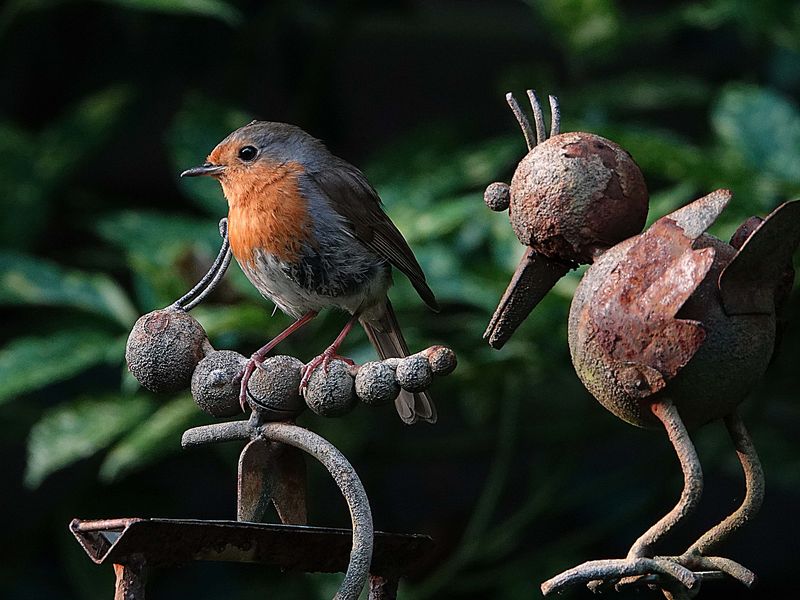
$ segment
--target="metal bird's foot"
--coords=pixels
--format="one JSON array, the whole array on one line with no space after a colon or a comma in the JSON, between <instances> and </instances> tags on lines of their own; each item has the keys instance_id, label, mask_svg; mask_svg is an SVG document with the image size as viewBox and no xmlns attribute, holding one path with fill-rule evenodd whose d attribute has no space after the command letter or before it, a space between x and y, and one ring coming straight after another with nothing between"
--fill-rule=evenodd
<instances>
[{"instance_id":1,"label":"metal bird's foot","mask_svg":"<svg viewBox=\"0 0 800 600\"><path fill-rule=\"evenodd\" d=\"M572 586L585 585L593 592L602 592L611 589L618 591L635 586L646 586L653 589L661 590L667 599L684 600L694 597L699 590L701 582L704 578L702 573L696 573L678 562L674 558L658 557L650 558L638 557L633 558L589 561L566 571L543 583L541 589L544 596L559 593Z\"/></svg>"},{"instance_id":2,"label":"metal bird's foot","mask_svg":"<svg viewBox=\"0 0 800 600\"><path fill-rule=\"evenodd\" d=\"M334 360L339 360L350 366L355 366L356 363L351 359L338 354L338 348L333 345L329 347L320 355L311 360L304 368L299 388L300 393L303 394L307 388L311 377L316 369L321 366L327 374L329 363Z\"/></svg>"}]
</instances>

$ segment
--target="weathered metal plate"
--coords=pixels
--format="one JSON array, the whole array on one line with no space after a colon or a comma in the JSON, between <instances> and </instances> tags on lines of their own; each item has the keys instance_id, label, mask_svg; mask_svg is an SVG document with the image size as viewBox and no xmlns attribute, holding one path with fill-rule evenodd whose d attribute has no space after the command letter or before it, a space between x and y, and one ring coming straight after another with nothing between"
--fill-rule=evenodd
<instances>
[{"instance_id":1,"label":"weathered metal plate","mask_svg":"<svg viewBox=\"0 0 800 600\"><path fill-rule=\"evenodd\" d=\"M595 338L604 353L602 358L616 378L632 396L643 398L658 391L687 364L705 339L705 329L695 321L675 319L675 315L708 273L714 258L714 249L692 250L692 239L668 216L655 223L633 243L597 294L589 308L589 315Z\"/></svg>"},{"instance_id":2,"label":"weathered metal plate","mask_svg":"<svg viewBox=\"0 0 800 600\"><path fill-rule=\"evenodd\" d=\"M725 189L719 189L682 207L663 217L671 220L683 229L685 235L691 239L696 239L712 225L727 205L732 197L732 191Z\"/></svg>"},{"instance_id":3,"label":"weathered metal plate","mask_svg":"<svg viewBox=\"0 0 800 600\"><path fill-rule=\"evenodd\" d=\"M790 289L793 278L792 256L800 243L800 200L785 203L773 211L744 242L739 251L720 275L719 284L724 309L728 315L747 314L771 314L775 311L776 299L776 288L782 285Z\"/></svg>"},{"instance_id":4,"label":"weathered metal plate","mask_svg":"<svg viewBox=\"0 0 800 600\"><path fill-rule=\"evenodd\" d=\"M196 520L123 518L106 520L72 520L69 528L91 559L97 564L124 564L133 556L144 556L149 565L158 566L182 564L192 561L218 561L249 562L273 565L285 570L305 572L346 572L353 542L351 530L291 525ZM425 535L376 532L370 573L388 578L402 577L412 572L425 560L433 548L433 540Z\"/></svg>"}]
</instances>

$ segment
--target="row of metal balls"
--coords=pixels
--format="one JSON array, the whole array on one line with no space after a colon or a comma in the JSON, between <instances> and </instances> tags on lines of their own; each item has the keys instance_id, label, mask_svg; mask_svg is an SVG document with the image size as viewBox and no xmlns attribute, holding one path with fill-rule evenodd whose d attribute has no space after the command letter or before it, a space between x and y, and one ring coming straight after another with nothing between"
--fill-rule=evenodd
<instances>
[{"instance_id":1,"label":"row of metal balls","mask_svg":"<svg viewBox=\"0 0 800 600\"><path fill-rule=\"evenodd\" d=\"M414 393L422 392L430 386L434 375L447 375L455 369L457 359L451 349L441 346L435 346L405 358L392 358L353 367L339 360L332 360L326 368L318 367L310 377L304 397L298 392L304 364L291 356L275 356L267 359L254 373L248 385L248 403L267 420L283 420L295 418L307 407L317 414L330 417L341 416L354 408L359 400L370 405L380 405L392 402L402 389ZM194 400L202 410L216 417L233 416L241 412L239 400L240 375L247 360L242 354L228 350L215 350L211 345L202 326L188 312L171 307L146 314L137 321L130 334L126 349L126 358L130 371L143 387L154 392L176 392L190 387Z\"/></svg>"}]
</instances>

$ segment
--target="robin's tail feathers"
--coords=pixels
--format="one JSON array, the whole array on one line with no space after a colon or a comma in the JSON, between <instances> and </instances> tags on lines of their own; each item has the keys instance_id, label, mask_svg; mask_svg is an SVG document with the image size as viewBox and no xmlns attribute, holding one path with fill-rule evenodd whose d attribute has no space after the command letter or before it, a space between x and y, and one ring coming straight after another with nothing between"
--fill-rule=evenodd
<instances>
[{"instance_id":1,"label":"robin's tail feathers","mask_svg":"<svg viewBox=\"0 0 800 600\"><path fill-rule=\"evenodd\" d=\"M370 341L377 351L382 359L391 358L403 358L410 354L408 347L403 337L391 304L387 298L383 315L378 319L370 322L360 321L365 330ZM437 413L431 398L427 392L423 392L414 394L402 389L395 403L399 416L406 424L413 424L419 420L435 423L437 419Z\"/></svg>"}]
</instances>

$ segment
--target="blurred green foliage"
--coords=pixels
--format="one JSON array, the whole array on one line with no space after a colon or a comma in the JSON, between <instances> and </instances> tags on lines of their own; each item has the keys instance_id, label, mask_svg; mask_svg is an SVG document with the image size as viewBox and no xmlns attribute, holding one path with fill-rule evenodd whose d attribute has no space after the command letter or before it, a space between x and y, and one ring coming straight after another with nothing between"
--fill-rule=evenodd
<instances>
[{"instance_id":1,"label":"blurred green foliage","mask_svg":"<svg viewBox=\"0 0 800 600\"><path fill-rule=\"evenodd\" d=\"M483 3L302 1L290 4L212 0L9 1L0 10L0 82L16 95L0 98L0 306L6 319L0 341L0 413L4 426L7 542L15 556L0 563L0 583L7 598L94 598L110 592L109 576L93 568L65 532L69 518L137 515L232 518L236 448L181 453L179 438L185 428L209 421L184 394L158 398L140 389L124 367L124 342L137 315L173 302L205 271L219 243L216 223L226 209L214 181L175 181L176 172L198 163L231 130L255 117L294 121L364 168L425 269L444 311L430 315L400 275L391 296L413 349L444 342L459 353L459 369L433 389L442 416L435 427L404 428L390 410L360 409L342 420L300 419L341 447L362 476L380 529L431 533L440 541L436 559L400 591L407 598L530 598L541 580L583 559L618 555L679 495L679 472L664 438L627 427L603 411L578 384L566 348L566 315L580 271L562 280L501 353L489 350L480 337L522 251L504 215L490 213L480 200L483 188L495 179L508 181L524 151L524 142L503 102L504 91L531 87L560 96L565 130L588 130L613 139L630 151L645 173L651 192L651 220L718 187L731 187L735 199L712 231L726 238L747 215L762 214L800 193L800 6L790 1L625 2L612 0L567 0ZM731 544L732 553L762 576L761 598L773 597L791 581L792 548L800 527L783 519L800 498L796 364L800 351L800 294L794 294L781 354L746 410L763 454L770 489L765 515ZM152 597L250 597L329 598L339 579L326 576L293 577L230 565L161 575L153 584ZM249 353L286 325L233 265L221 290L195 312L215 346ZM740 484L735 459L722 433L709 427L696 437L708 473L709 505L691 524L698 532L734 507ZM280 350L307 359L328 344L342 324L342 315L326 314ZM345 525L343 506L324 474L311 468L312 523ZM373 355L362 333L349 339L346 351L360 363ZM722 584L703 596L731 594ZM81 68L59 65L60 53Z\"/></svg>"}]
</instances>

